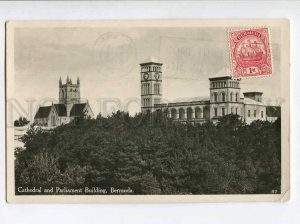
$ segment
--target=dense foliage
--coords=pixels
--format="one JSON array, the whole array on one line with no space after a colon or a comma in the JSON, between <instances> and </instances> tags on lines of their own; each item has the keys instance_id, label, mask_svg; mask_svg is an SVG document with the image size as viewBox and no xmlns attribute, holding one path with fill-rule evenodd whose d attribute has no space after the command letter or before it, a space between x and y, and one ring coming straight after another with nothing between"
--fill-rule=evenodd
<instances>
[{"instance_id":1,"label":"dense foliage","mask_svg":"<svg viewBox=\"0 0 300 224\"><path fill-rule=\"evenodd\" d=\"M30 121L26 118L21 116L20 118L19 116L19 119L14 121L14 126L17 127L21 127L26 125L30 123Z\"/></svg>"},{"instance_id":2,"label":"dense foliage","mask_svg":"<svg viewBox=\"0 0 300 224\"><path fill-rule=\"evenodd\" d=\"M123 188L130 187L137 194L219 194L280 193L281 179L281 128L280 119L273 123L258 120L248 125L242 122L237 115L229 115L222 117L218 124L206 123L202 125L198 124L180 124L164 118L162 114L154 115L147 115L139 114L132 118L126 113L118 112L107 118L99 116L95 119L81 120L46 131L32 127L23 138L25 150L21 148L16 148L16 186L65 186L69 187L92 186Z\"/></svg>"}]
</instances>

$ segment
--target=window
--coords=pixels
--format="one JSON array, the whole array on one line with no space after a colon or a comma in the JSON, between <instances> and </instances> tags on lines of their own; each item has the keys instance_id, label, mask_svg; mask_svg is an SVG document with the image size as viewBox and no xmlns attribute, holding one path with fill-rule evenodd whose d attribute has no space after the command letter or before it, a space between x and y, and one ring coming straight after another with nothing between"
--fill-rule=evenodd
<instances>
[{"instance_id":1,"label":"window","mask_svg":"<svg viewBox=\"0 0 300 224\"><path fill-rule=\"evenodd\" d=\"M238 100L238 93L236 93L236 103Z\"/></svg>"},{"instance_id":2,"label":"window","mask_svg":"<svg viewBox=\"0 0 300 224\"><path fill-rule=\"evenodd\" d=\"M145 98L143 101L144 103L144 107L149 107L150 105L150 99L149 98Z\"/></svg>"},{"instance_id":3,"label":"window","mask_svg":"<svg viewBox=\"0 0 300 224\"><path fill-rule=\"evenodd\" d=\"M248 117L250 117L250 110L248 110Z\"/></svg>"},{"instance_id":4,"label":"window","mask_svg":"<svg viewBox=\"0 0 300 224\"><path fill-rule=\"evenodd\" d=\"M265 117L264 116L264 112L262 110L261 112L261 118Z\"/></svg>"},{"instance_id":5,"label":"window","mask_svg":"<svg viewBox=\"0 0 300 224\"><path fill-rule=\"evenodd\" d=\"M225 108L222 108L222 116L226 115L225 114Z\"/></svg>"},{"instance_id":6,"label":"window","mask_svg":"<svg viewBox=\"0 0 300 224\"><path fill-rule=\"evenodd\" d=\"M180 108L179 111L179 119L184 119L185 117L185 112L183 108Z\"/></svg>"},{"instance_id":7,"label":"window","mask_svg":"<svg viewBox=\"0 0 300 224\"><path fill-rule=\"evenodd\" d=\"M193 118L193 112L192 108L187 108L187 119L190 120Z\"/></svg>"},{"instance_id":8,"label":"window","mask_svg":"<svg viewBox=\"0 0 300 224\"><path fill-rule=\"evenodd\" d=\"M225 93L223 91L221 95L222 95L222 101L225 102Z\"/></svg>"},{"instance_id":9,"label":"window","mask_svg":"<svg viewBox=\"0 0 300 224\"><path fill-rule=\"evenodd\" d=\"M233 114L233 109L235 108L231 107L231 114Z\"/></svg>"},{"instance_id":10,"label":"window","mask_svg":"<svg viewBox=\"0 0 300 224\"><path fill-rule=\"evenodd\" d=\"M177 117L177 113L176 109L172 109L171 111L171 115L172 119L176 119Z\"/></svg>"},{"instance_id":11,"label":"window","mask_svg":"<svg viewBox=\"0 0 300 224\"><path fill-rule=\"evenodd\" d=\"M195 110L195 118L197 119L201 118L201 109L198 107L196 107Z\"/></svg>"},{"instance_id":12,"label":"window","mask_svg":"<svg viewBox=\"0 0 300 224\"><path fill-rule=\"evenodd\" d=\"M214 93L214 101L217 102L217 93Z\"/></svg>"},{"instance_id":13,"label":"window","mask_svg":"<svg viewBox=\"0 0 300 224\"><path fill-rule=\"evenodd\" d=\"M254 117L256 117L256 110L254 110Z\"/></svg>"},{"instance_id":14,"label":"window","mask_svg":"<svg viewBox=\"0 0 300 224\"><path fill-rule=\"evenodd\" d=\"M218 108L214 108L214 113L215 115L213 116L218 116L217 109Z\"/></svg>"},{"instance_id":15,"label":"window","mask_svg":"<svg viewBox=\"0 0 300 224\"><path fill-rule=\"evenodd\" d=\"M233 93L231 91L230 96L230 101L233 101Z\"/></svg>"}]
</instances>

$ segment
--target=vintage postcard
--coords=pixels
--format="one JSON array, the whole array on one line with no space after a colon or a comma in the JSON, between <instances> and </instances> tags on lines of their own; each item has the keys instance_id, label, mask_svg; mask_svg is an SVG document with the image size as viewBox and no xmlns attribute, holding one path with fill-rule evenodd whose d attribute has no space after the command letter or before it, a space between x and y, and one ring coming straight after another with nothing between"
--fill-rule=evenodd
<instances>
[{"instance_id":1,"label":"vintage postcard","mask_svg":"<svg viewBox=\"0 0 300 224\"><path fill-rule=\"evenodd\" d=\"M290 151L290 100L289 96L290 34L289 21L284 19L264 20L155 20L115 21L8 21L6 25L6 71L7 201L13 203L155 203L190 202L274 201L285 201L289 199L290 189L289 155Z\"/></svg>"}]
</instances>

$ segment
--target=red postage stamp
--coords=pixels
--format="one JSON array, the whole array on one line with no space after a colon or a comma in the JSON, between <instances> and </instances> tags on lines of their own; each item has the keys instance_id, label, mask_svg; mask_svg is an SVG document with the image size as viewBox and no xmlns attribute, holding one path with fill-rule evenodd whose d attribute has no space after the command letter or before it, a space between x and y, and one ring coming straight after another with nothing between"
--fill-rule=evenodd
<instances>
[{"instance_id":1,"label":"red postage stamp","mask_svg":"<svg viewBox=\"0 0 300 224\"><path fill-rule=\"evenodd\" d=\"M231 63L232 77L234 78L253 77L257 77L264 76L272 74L272 64L269 35L268 28L259 28L255 29L233 31L229 31L229 43L231 59Z\"/></svg>"}]
</instances>

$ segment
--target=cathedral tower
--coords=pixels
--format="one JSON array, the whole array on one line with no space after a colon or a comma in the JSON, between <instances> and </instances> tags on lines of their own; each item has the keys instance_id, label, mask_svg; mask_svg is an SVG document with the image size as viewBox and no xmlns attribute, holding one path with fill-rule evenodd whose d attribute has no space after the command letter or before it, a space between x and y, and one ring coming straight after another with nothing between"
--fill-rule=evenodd
<instances>
[{"instance_id":1,"label":"cathedral tower","mask_svg":"<svg viewBox=\"0 0 300 224\"><path fill-rule=\"evenodd\" d=\"M62 81L60 77L59 82L59 103L61 104L65 104L66 106L68 116L69 116L71 108L72 108L73 104L80 103L80 82L79 78L77 78L77 82L73 84L72 81L72 79L68 76L65 84L62 84Z\"/></svg>"},{"instance_id":2,"label":"cathedral tower","mask_svg":"<svg viewBox=\"0 0 300 224\"><path fill-rule=\"evenodd\" d=\"M141 68L141 111L144 112L150 112L154 111L154 104L159 104L161 103L162 93L162 71L161 69L163 64L153 57L150 57L142 63L140 64Z\"/></svg>"}]
</instances>

